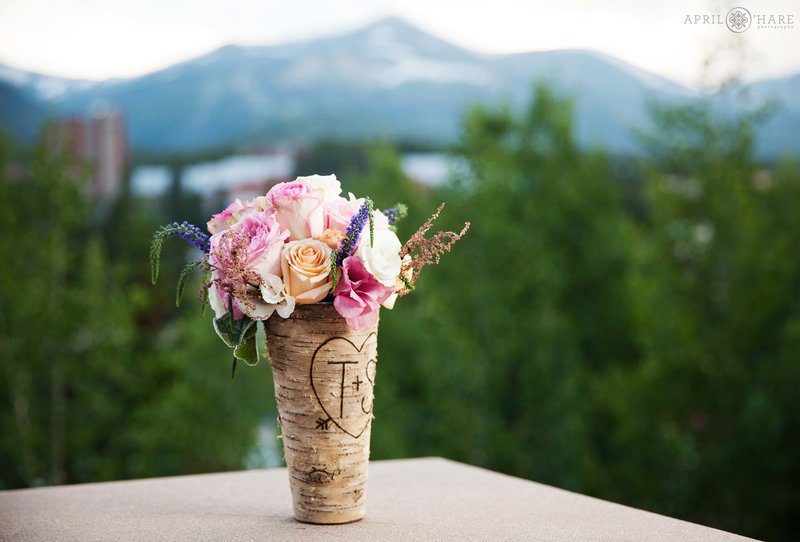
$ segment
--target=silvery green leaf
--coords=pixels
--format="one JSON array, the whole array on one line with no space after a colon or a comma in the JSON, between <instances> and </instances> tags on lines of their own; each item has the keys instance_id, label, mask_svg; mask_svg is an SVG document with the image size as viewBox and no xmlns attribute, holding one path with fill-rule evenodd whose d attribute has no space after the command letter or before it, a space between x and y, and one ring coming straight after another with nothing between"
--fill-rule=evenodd
<instances>
[{"instance_id":1,"label":"silvery green leaf","mask_svg":"<svg viewBox=\"0 0 800 542\"><path fill-rule=\"evenodd\" d=\"M256 337L257 327L256 325L252 325L248 329L240 344L234 349L234 356L252 366L258 364L258 353Z\"/></svg>"},{"instance_id":2,"label":"silvery green leaf","mask_svg":"<svg viewBox=\"0 0 800 542\"><path fill-rule=\"evenodd\" d=\"M235 348L241 345L248 331L251 327L255 330L255 321L245 316L240 320L232 319L230 311L221 317L213 319L214 329L222 340L231 348Z\"/></svg>"}]
</instances>

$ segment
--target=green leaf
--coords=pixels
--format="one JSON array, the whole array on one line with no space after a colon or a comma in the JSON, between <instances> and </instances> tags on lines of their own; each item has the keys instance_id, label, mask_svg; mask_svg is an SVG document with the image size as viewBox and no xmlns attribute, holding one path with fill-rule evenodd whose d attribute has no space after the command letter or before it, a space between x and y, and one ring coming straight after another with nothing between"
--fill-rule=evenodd
<instances>
[{"instance_id":1,"label":"green leaf","mask_svg":"<svg viewBox=\"0 0 800 542\"><path fill-rule=\"evenodd\" d=\"M157 232L152 239L149 256L150 268L152 284L156 284L159 273L160 261L160 257L163 245L163 239Z\"/></svg>"},{"instance_id":2,"label":"green leaf","mask_svg":"<svg viewBox=\"0 0 800 542\"><path fill-rule=\"evenodd\" d=\"M204 319L206 308L209 302L209 284L211 280L211 270L204 266L201 279L203 286L201 302L201 319Z\"/></svg>"},{"instance_id":3,"label":"green leaf","mask_svg":"<svg viewBox=\"0 0 800 542\"><path fill-rule=\"evenodd\" d=\"M370 238L370 247L374 246L374 220L373 213L374 205L371 199L367 197L368 207L369 228Z\"/></svg>"},{"instance_id":4,"label":"green leaf","mask_svg":"<svg viewBox=\"0 0 800 542\"><path fill-rule=\"evenodd\" d=\"M236 320L231 317L231 311L221 317L215 318L213 324L215 330L220 338L231 348L235 348L241 345L249 329L254 326L255 321L245 316L240 320Z\"/></svg>"},{"instance_id":5,"label":"green leaf","mask_svg":"<svg viewBox=\"0 0 800 542\"><path fill-rule=\"evenodd\" d=\"M394 208L397 212L397 218L398 220L404 218L408 216L408 208L406 204L399 202L395 204Z\"/></svg>"},{"instance_id":6,"label":"green leaf","mask_svg":"<svg viewBox=\"0 0 800 542\"><path fill-rule=\"evenodd\" d=\"M235 373L238 359L244 361L249 365L254 365L258 363L258 351L256 339L257 330L257 326L255 321L245 316L242 320L233 320L230 312L220 317L214 319L214 327L219 337L230 347L234 349L233 354L234 354L231 375L232 381L235 377ZM229 331L233 329L232 333Z\"/></svg>"},{"instance_id":7,"label":"green leaf","mask_svg":"<svg viewBox=\"0 0 800 542\"><path fill-rule=\"evenodd\" d=\"M197 260L190 263L184 267L180 273L178 280L177 286L176 301L176 307L180 307L180 302L183 296L185 288L185 284L189 274L199 265L202 263L202 260Z\"/></svg>"},{"instance_id":8,"label":"green leaf","mask_svg":"<svg viewBox=\"0 0 800 542\"><path fill-rule=\"evenodd\" d=\"M400 279L409 291L414 291L415 287L415 285L403 274L402 273L399 277Z\"/></svg>"},{"instance_id":9,"label":"green leaf","mask_svg":"<svg viewBox=\"0 0 800 542\"><path fill-rule=\"evenodd\" d=\"M234 327L234 320L233 316L234 312L233 305L233 296L230 294L228 294L228 315L230 315L229 322L230 326L229 327L231 336L235 333Z\"/></svg>"},{"instance_id":10,"label":"green leaf","mask_svg":"<svg viewBox=\"0 0 800 542\"><path fill-rule=\"evenodd\" d=\"M235 358L243 360L249 365L253 366L258 363L258 353L256 337L257 331L257 325L253 325L249 327L244 336L241 343L234 349L234 354Z\"/></svg>"},{"instance_id":11,"label":"green leaf","mask_svg":"<svg viewBox=\"0 0 800 542\"><path fill-rule=\"evenodd\" d=\"M336 287L338 280L338 269L336 264L338 257L338 250L333 250L331 253L331 271L332 285L330 291L332 293Z\"/></svg>"}]
</instances>

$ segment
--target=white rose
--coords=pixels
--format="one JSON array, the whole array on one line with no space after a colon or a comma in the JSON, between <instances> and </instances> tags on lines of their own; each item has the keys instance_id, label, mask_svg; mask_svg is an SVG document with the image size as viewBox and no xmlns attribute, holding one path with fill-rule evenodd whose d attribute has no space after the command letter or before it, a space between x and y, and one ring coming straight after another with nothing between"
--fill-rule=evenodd
<instances>
[{"instance_id":1,"label":"white rose","mask_svg":"<svg viewBox=\"0 0 800 542\"><path fill-rule=\"evenodd\" d=\"M340 196L341 192L341 183L337 180L335 175L322 176L317 174L309 176L299 177L295 180L305 182L315 190L320 190L324 193L323 200L326 205Z\"/></svg>"},{"instance_id":2,"label":"white rose","mask_svg":"<svg viewBox=\"0 0 800 542\"><path fill-rule=\"evenodd\" d=\"M365 231L362 236L356 254L363 262L366 269L383 285L389 287L394 287L401 269L401 259L399 255L402 245L395 233L388 229L375 229L374 234L374 241L370 243L369 230Z\"/></svg>"}]
</instances>

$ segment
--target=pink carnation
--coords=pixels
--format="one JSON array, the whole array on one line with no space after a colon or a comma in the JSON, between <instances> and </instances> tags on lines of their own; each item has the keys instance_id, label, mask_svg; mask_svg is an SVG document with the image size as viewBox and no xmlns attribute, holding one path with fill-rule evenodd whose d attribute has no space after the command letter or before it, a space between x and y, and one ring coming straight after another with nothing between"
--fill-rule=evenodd
<instances>
[{"instance_id":1,"label":"pink carnation","mask_svg":"<svg viewBox=\"0 0 800 542\"><path fill-rule=\"evenodd\" d=\"M361 330L369 328L377 322L379 306L394 292L393 288L384 286L373 276L368 272L360 258L356 256L351 256L344 259L340 277L334 292L334 306L339 314L344 317L349 327L355 330Z\"/></svg>"}]
</instances>

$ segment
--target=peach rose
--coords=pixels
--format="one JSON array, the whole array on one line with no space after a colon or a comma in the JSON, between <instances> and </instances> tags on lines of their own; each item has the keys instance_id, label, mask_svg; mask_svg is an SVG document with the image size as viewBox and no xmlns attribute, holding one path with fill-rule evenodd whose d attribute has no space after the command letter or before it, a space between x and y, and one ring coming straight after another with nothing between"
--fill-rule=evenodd
<instances>
[{"instance_id":1,"label":"peach rose","mask_svg":"<svg viewBox=\"0 0 800 542\"><path fill-rule=\"evenodd\" d=\"M334 229L327 229L322 235L319 240L326 244L331 250L337 250L342 240L346 236L343 232Z\"/></svg>"},{"instance_id":2,"label":"peach rose","mask_svg":"<svg viewBox=\"0 0 800 542\"><path fill-rule=\"evenodd\" d=\"M328 295L332 285L330 274L331 266L331 249L323 242L311 239L288 242L283 249L281 263L284 283L287 295L294 297L297 304L308 304L320 301Z\"/></svg>"}]
</instances>

